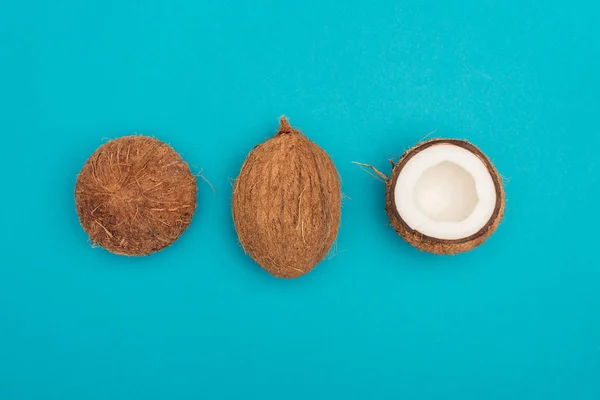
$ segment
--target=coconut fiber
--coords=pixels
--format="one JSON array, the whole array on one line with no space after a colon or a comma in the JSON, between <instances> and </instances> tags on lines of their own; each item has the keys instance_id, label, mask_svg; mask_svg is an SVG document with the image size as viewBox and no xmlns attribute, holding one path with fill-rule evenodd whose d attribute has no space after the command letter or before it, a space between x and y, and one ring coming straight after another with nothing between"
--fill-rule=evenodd
<instances>
[{"instance_id":1,"label":"coconut fiber","mask_svg":"<svg viewBox=\"0 0 600 400\"><path fill-rule=\"evenodd\" d=\"M454 254L468 251L480 245L494 233L501 221L503 216L505 200L501 177L487 156L479 149L467 141L452 139L433 139L421 143L404 153L398 163L394 166L390 178L386 180L386 210L392 226L399 235L416 248L428 252L436 254ZM403 168L410 159L423 150L437 144L450 144L464 148L477 156L484 164L489 172L494 184L496 193L496 203L491 217L479 231L469 237L453 240L444 240L425 235L409 227L401 217L395 205L394 191L398 177Z\"/></svg>"},{"instance_id":2,"label":"coconut fiber","mask_svg":"<svg viewBox=\"0 0 600 400\"><path fill-rule=\"evenodd\" d=\"M235 182L232 200L232 211L235 227L244 250L263 268L277 277L292 278L305 274L326 256L336 237L340 219L341 195L337 170L326 152L288 124L287 118L281 117L279 130L274 137L255 147L247 157Z\"/></svg>"},{"instance_id":3,"label":"coconut fiber","mask_svg":"<svg viewBox=\"0 0 600 400\"><path fill-rule=\"evenodd\" d=\"M78 176L75 189L75 203L80 222L92 242L114 253L130 256L142 256L158 251L172 244L190 224L196 205L196 181L189 168L179 155L168 145L153 138L142 136L128 136L110 141L98 148L86 162Z\"/></svg>"}]
</instances>

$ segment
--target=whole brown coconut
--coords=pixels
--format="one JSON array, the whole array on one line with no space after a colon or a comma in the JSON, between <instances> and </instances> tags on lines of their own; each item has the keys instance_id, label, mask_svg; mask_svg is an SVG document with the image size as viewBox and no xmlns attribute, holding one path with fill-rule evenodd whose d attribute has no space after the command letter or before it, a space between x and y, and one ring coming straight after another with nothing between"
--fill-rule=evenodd
<instances>
[{"instance_id":1,"label":"whole brown coconut","mask_svg":"<svg viewBox=\"0 0 600 400\"><path fill-rule=\"evenodd\" d=\"M131 256L143 256L160 250L172 244L190 224L196 205L196 181L188 166L170 146L153 138L142 136L127 136L107 142L96 150L84 165L77 179L75 190L76 207L80 222L92 242L116 254Z\"/></svg>"},{"instance_id":2,"label":"whole brown coconut","mask_svg":"<svg viewBox=\"0 0 600 400\"><path fill-rule=\"evenodd\" d=\"M285 117L281 117L279 130L274 137L255 147L247 157L235 182L232 199L232 211L235 227L244 250L264 269L277 277L294 278L307 273L326 256L336 237L340 220L341 195L338 174L333 162L323 150L298 131L292 128Z\"/></svg>"},{"instance_id":3,"label":"whole brown coconut","mask_svg":"<svg viewBox=\"0 0 600 400\"><path fill-rule=\"evenodd\" d=\"M505 200L502 179L488 157L479 149L467 141L452 139L433 139L421 143L404 153L400 160L394 167L389 179L386 179L386 208L391 224L398 234L416 248L428 252L436 254L453 254L468 251L480 245L495 232L503 217ZM411 226L402 216L398 206L397 195L403 193L407 188L399 187L399 178L411 160L429 149L439 150L442 145L450 151L461 151L465 150L476 157L474 166L478 162L483 164L479 168L480 178L469 178L446 161L439 163L438 178L427 177L429 186L418 195L425 196L430 196L424 200L437 207L446 200L440 193L435 186L451 186L446 189L447 197L456 196L465 196L463 192L456 194L470 185L476 190L477 185L482 186L482 180L487 180L485 174L481 174L482 170L489 174L489 190L494 195L490 196L487 214L482 212L484 218L479 225L473 225L477 230L467 236L450 239L424 234L420 226ZM449 213L436 210L436 217L443 223L459 225L476 212L477 203L485 200L474 195L471 205L463 200L462 208ZM457 189L451 187L452 182L464 183ZM452 231L445 233L452 235ZM445 173L442 168L448 169ZM403 210L406 215L408 210Z\"/></svg>"}]
</instances>

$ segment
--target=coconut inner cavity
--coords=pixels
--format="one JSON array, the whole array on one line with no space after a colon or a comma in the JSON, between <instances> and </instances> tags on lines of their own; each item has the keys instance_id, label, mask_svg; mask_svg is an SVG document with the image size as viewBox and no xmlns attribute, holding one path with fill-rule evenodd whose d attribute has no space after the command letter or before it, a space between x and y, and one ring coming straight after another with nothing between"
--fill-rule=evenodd
<instances>
[{"instance_id":1,"label":"coconut inner cavity","mask_svg":"<svg viewBox=\"0 0 600 400\"><path fill-rule=\"evenodd\" d=\"M421 212L433 220L442 221L460 222L467 218L473 211L478 201L475 182L472 176L459 165L448 161L444 161L428 169L418 178L414 191L414 202Z\"/></svg>"},{"instance_id":2,"label":"coconut inner cavity","mask_svg":"<svg viewBox=\"0 0 600 400\"><path fill-rule=\"evenodd\" d=\"M394 190L395 205L399 215L410 228L430 237L446 240L455 240L468 237L478 232L491 219L496 203L496 193L492 177L486 166L479 157L465 148L449 143L441 143L425 148L410 158L399 173Z\"/></svg>"}]
</instances>

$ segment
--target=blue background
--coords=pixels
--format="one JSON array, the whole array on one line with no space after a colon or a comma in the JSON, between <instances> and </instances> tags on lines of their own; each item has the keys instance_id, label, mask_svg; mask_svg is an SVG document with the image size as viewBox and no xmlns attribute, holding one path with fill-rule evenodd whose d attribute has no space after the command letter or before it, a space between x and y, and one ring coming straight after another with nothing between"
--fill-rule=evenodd
<instances>
[{"instance_id":1,"label":"blue background","mask_svg":"<svg viewBox=\"0 0 600 400\"><path fill-rule=\"evenodd\" d=\"M2 138L0 216L0 399L192 399L225 398L298 399L314 398L493 399L600 399L600 264L597 259L598 233L600 45L599 6L595 1L379 1L227 2L105 1L11 1L0 5L0 134ZM342 177L345 200L336 254L300 280L277 280L262 271L239 247L230 217L231 179L235 178L249 149L275 132L279 115L284 114L331 155ZM90 247L76 217L72 193L77 173L93 150L108 139L135 132L152 135L169 143L215 186L216 194L199 180L199 206L190 229L171 248L146 258L129 259ZM435 129L433 136L467 138L488 153L506 180L507 213L497 233L479 249L454 257L438 257L418 252L402 241L386 223L383 186L350 161L369 162L389 174L388 158L396 157Z\"/></svg>"}]
</instances>

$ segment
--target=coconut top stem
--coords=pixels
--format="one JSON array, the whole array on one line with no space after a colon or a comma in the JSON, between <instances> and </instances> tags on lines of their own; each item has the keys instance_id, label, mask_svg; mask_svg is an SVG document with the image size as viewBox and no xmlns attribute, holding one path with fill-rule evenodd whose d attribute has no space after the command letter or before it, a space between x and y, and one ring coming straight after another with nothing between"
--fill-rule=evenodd
<instances>
[{"instance_id":1,"label":"coconut top stem","mask_svg":"<svg viewBox=\"0 0 600 400\"><path fill-rule=\"evenodd\" d=\"M282 116L280 119L280 125L278 131L276 135L277 136L285 134L298 134L299 132L300 131L294 129L289 123L286 117Z\"/></svg>"}]
</instances>

